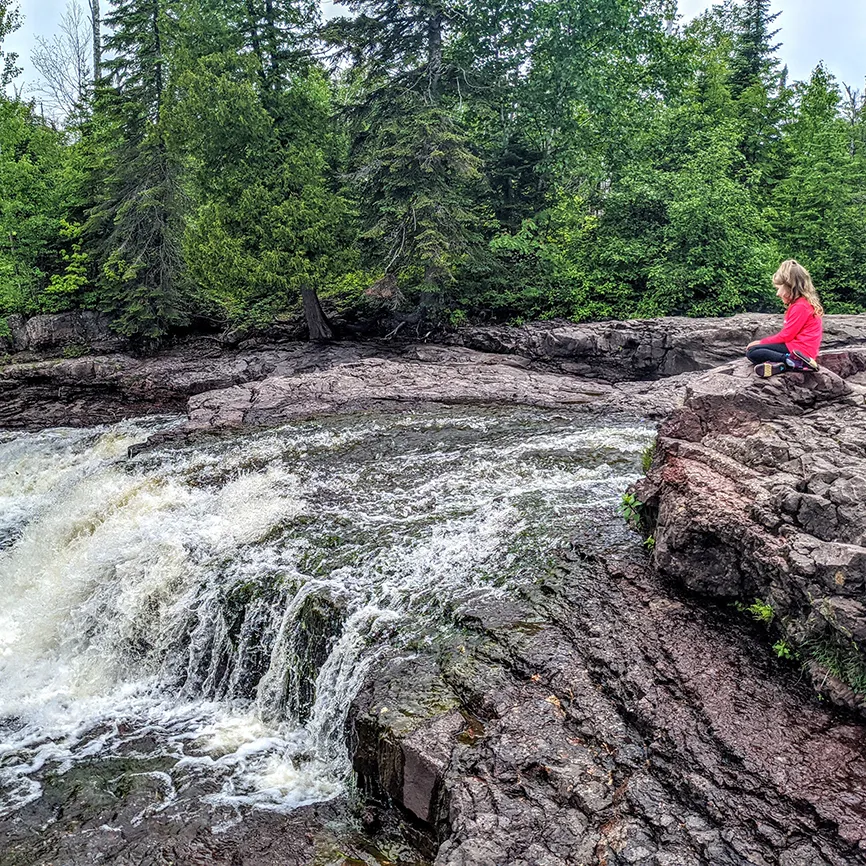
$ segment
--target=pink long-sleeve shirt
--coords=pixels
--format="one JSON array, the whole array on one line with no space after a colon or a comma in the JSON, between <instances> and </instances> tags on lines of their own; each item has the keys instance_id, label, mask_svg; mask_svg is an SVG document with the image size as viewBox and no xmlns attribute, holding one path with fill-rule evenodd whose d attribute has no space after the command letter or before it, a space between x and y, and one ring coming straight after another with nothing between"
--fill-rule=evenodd
<instances>
[{"instance_id":1,"label":"pink long-sleeve shirt","mask_svg":"<svg viewBox=\"0 0 866 866\"><path fill-rule=\"evenodd\" d=\"M819 352L823 334L822 318L816 314L810 302L802 296L789 305L786 311L782 331L759 340L761 344L784 343L790 352L799 350L809 357L816 358Z\"/></svg>"}]
</instances>

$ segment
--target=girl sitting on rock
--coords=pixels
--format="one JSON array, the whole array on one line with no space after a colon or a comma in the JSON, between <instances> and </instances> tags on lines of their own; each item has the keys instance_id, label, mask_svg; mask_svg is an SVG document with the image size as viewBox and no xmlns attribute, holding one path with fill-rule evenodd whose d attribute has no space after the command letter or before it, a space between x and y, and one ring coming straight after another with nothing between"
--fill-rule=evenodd
<instances>
[{"instance_id":1,"label":"girl sitting on rock","mask_svg":"<svg viewBox=\"0 0 866 866\"><path fill-rule=\"evenodd\" d=\"M786 372L805 372L818 370L817 358L823 334L822 316L823 308L808 271L796 261L792 259L782 263L773 278L776 294L787 307L781 332L750 343L747 348L747 359L755 365L756 376L767 377Z\"/></svg>"}]
</instances>

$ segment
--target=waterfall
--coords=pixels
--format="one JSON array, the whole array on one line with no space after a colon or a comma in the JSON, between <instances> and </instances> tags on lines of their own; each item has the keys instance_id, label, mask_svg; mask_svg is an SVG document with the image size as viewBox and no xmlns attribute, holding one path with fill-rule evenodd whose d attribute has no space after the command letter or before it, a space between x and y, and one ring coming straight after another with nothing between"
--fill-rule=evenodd
<instances>
[{"instance_id":1,"label":"waterfall","mask_svg":"<svg viewBox=\"0 0 866 866\"><path fill-rule=\"evenodd\" d=\"M140 761L146 743L149 772L171 802L196 780L198 800L215 807L285 810L340 794L350 771L343 730L350 703L376 661L448 627L461 602L480 593L508 594L547 563L582 511L612 508L638 471L640 455L653 433L641 424L601 426L534 410L442 410L401 415L328 419L169 447L126 458L128 446L177 422L172 418L150 419L88 429L0 435L0 815L40 797L45 772L64 773L92 756L121 755Z\"/></svg>"}]
</instances>

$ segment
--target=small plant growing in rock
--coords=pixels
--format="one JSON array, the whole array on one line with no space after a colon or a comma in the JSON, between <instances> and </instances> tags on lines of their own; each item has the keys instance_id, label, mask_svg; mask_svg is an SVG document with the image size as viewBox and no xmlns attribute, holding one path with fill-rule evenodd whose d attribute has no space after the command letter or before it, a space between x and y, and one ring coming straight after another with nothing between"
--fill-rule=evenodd
<instances>
[{"instance_id":1,"label":"small plant growing in rock","mask_svg":"<svg viewBox=\"0 0 866 866\"><path fill-rule=\"evenodd\" d=\"M841 644L835 641L820 638L806 641L801 649L804 657L815 661L830 674L848 685L858 695L866 695L866 658L853 641L849 644Z\"/></svg>"},{"instance_id":2,"label":"small plant growing in rock","mask_svg":"<svg viewBox=\"0 0 866 866\"><path fill-rule=\"evenodd\" d=\"M654 457L657 445L657 440L655 440L642 452L641 459L641 464L643 472L646 476L650 470Z\"/></svg>"},{"instance_id":3,"label":"small plant growing in rock","mask_svg":"<svg viewBox=\"0 0 866 866\"><path fill-rule=\"evenodd\" d=\"M653 535L649 535L644 541L643 544L649 553L653 553L656 544L655 539Z\"/></svg>"},{"instance_id":4,"label":"small plant growing in rock","mask_svg":"<svg viewBox=\"0 0 866 866\"><path fill-rule=\"evenodd\" d=\"M63 348L62 353L63 357L69 359L80 358L90 353L90 349L89 346L81 344L72 344Z\"/></svg>"},{"instance_id":5,"label":"small plant growing in rock","mask_svg":"<svg viewBox=\"0 0 866 866\"><path fill-rule=\"evenodd\" d=\"M773 645L773 649L778 658L791 660L797 657L796 651L783 639L778 641Z\"/></svg>"},{"instance_id":6,"label":"small plant growing in rock","mask_svg":"<svg viewBox=\"0 0 866 866\"><path fill-rule=\"evenodd\" d=\"M643 525L642 512L643 505L636 495L632 493L626 492L621 499L620 512L626 521L640 531Z\"/></svg>"},{"instance_id":7,"label":"small plant growing in rock","mask_svg":"<svg viewBox=\"0 0 866 866\"><path fill-rule=\"evenodd\" d=\"M754 619L766 625L771 624L775 616L775 611L769 604L758 598L756 598L753 604L745 607L744 610L752 615Z\"/></svg>"}]
</instances>

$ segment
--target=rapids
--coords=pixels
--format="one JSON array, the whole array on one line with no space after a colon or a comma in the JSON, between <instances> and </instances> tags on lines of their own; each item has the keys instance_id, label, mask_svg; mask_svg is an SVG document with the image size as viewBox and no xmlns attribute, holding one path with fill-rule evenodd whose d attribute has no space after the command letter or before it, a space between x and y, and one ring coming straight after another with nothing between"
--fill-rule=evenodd
<instances>
[{"instance_id":1,"label":"rapids","mask_svg":"<svg viewBox=\"0 0 866 866\"><path fill-rule=\"evenodd\" d=\"M168 417L83 429L54 429L32 434L0 434L0 816L9 820L97 759L119 761L104 785L116 799L143 785L151 791L139 818L180 803L207 812L216 832L251 809L285 812L342 794L351 776L344 730L347 710L364 677L379 659L437 640L463 602L480 594L505 594L542 574L582 513L613 513L623 491L640 473L640 455L654 434L648 426L591 422L534 410L440 410L399 415L332 418L151 451L127 460L127 447L178 422Z\"/></svg>"}]
</instances>

